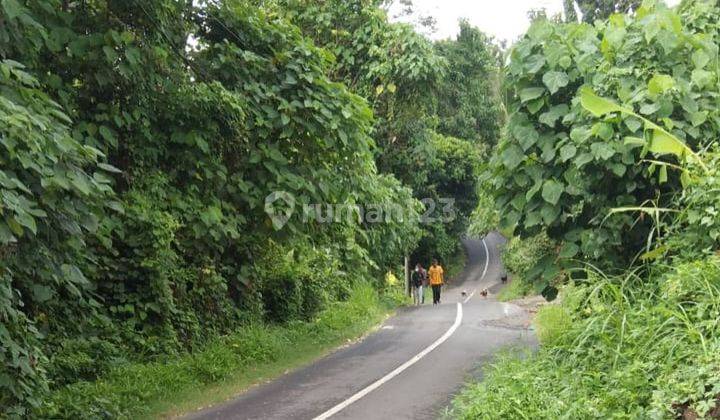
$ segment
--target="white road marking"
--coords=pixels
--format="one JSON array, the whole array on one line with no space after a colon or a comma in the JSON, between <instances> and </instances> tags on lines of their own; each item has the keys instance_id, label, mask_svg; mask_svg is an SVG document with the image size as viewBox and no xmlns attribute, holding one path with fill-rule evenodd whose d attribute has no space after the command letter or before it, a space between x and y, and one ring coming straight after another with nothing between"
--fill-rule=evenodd
<instances>
[{"instance_id":1,"label":"white road marking","mask_svg":"<svg viewBox=\"0 0 720 420\"><path fill-rule=\"evenodd\" d=\"M316 417L312 420L325 420L338 413L350 405L359 400L392 379L416 363L443 343L455 332L460 325L463 317L462 304L458 302L455 322L442 336L419 353L389 373L368 386L344 401L338 404L332 408Z\"/></svg>"},{"instance_id":2,"label":"white road marking","mask_svg":"<svg viewBox=\"0 0 720 420\"><path fill-rule=\"evenodd\" d=\"M486 255L486 260L485 265L480 281L483 281L488 269L489 265L489 251L486 242L484 237L482 240ZM475 293L477 289L476 289L465 299L464 303L466 303L472 298Z\"/></svg>"},{"instance_id":3,"label":"white road marking","mask_svg":"<svg viewBox=\"0 0 720 420\"><path fill-rule=\"evenodd\" d=\"M474 290L473 290L471 294L465 299L463 303L467 303L473 296L475 293L477 289L476 289Z\"/></svg>"},{"instance_id":4,"label":"white road marking","mask_svg":"<svg viewBox=\"0 0 720 420\"><path fill-rule=\"evenodd\" d=\"M380 328L383 330L393 330L394 328L394 326L392 325L387 325Z\"/></svg>"},{"instance_id":5,"label":"white road marking","mask_svg":"<svg viewBox=\"0 0 720 420\"><path fill-rule=\"evenodd\" d=\"M489 265L489 251L484 237L482 241L484 248L485 248L486 258L485 266L480 280L482 281L484 278L487 272Z\"/></svg>"}]
</instances>

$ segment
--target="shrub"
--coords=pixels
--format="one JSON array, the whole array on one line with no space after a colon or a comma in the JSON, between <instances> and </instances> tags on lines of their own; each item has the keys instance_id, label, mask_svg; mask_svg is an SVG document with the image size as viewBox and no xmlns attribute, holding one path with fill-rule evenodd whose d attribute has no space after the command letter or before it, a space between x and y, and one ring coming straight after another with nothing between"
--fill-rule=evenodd
<instances>
[{"instance_id":1,"label":"shrub","mask_svg":"<svg viewBox=\"0 0 720 420\"><path fill-rule=\"evenodd\" d=\"M551 268L555 267L552 263L557 257L555 243L543 232L534 236L526 238L516 237L511 238L505 246L501 256L505 269L511 273L513 277L512 282L517 291L521 290L534 291L538 293L545 291L549 284L554 284L559 273Z\"/></svg>"},{"instance_id":2,"label":"shrub","mask_svg":"<svg viewBox=\"0 0 720 420\"><path fill-rule=\"evenodd\" d=\"M564 246L560 256L566 259L580 257L608 269L625 267L647 249L647 238L656 233L652 217L636 217L634 212L610 212L615 208L643 206L654 207L672 207L688 176L683 170L695 150L703 150L719 133L714 120L717 110L712 98L717 95L716 75L710 68L717 54L717 26L707 22L720 12L713 2L687 2L677 13L658 2L647 1L632 15L617 14L596 24L559 24L543 19L536 21L522 40L513 47L507 69L510 117L506 136L500 143L493 161L493 183L497 187L502 226L517 227L517 232L528 237L543 230ZM599 108L593 105L609 103L588 99L590 89L621 104L627 112L615 107ZM669 150L661 145L675 144Z\"/></svg>"},{"instance_id":3,"label":"shrub","mask_svg":"<svg viewBox=\"0 0 720 420\"><path fill-rule=\"evenodd\" d=\"M536 328L538 338L541 344L547 346L551 346L556 345L564 333L568 330L571 325L571 317L567 309L561 305L554 304L541 307L536 316L534 321Z\"/></svg>"},{"instance_id":4,"label":"shrub","mask_svg":"<svg viewBox=\"0 0 720 420\"><path fill-rule=\"evenodd\" d=\"M359 283L352 288L347 302L334 302L308 322L294 321L282 326L257 324L243 327L226 336L217 338L192 353L151 362L127 363L114 367L94 382L82 381L64 386L52 392L34 412L32 416L43 418L101 418L134 417L148 414L149 405L194 389L200 384L211 384L240 375L252 380L253 371L284 359L292 361L298 359L298 348L308 351L317 351L337 344L337 341L356 337L379 319L387 310L374 287L365 283Z\"/></svg>"},{"instance_id":5,"label":"shrub","mask_svg":"<svg viewBox=\"0 0 720 420\"><path fill-rule=\"evenodd\" d=\"M515 274L509 281L509 283L503 287L497 296L497 300L505 302L521 298L529 295L535 292L534 288L531 282L526 281Z\"/></svg>"}]
</instances>

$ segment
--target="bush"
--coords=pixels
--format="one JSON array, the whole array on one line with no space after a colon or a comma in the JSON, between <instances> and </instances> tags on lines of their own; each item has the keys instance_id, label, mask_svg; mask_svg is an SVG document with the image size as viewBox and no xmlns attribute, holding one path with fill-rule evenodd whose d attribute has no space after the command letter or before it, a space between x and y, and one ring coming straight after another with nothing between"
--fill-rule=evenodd
<instances>
[{"instance_id":1,"label":"bush","mask_svg":"<svg viewBox=\"0 0 720 420\"><path fill-rule=\"evenodd\" d=\"M112 166L98 165L102 152L75 139L71 127L71 121L62 107L49 97L33 74L17 61L9 60L2 54L0 64L0 200L0 362L0 414L24 415L27 408L38 403L38 394L46 389L47 348L43 344L45 334L38 330L38 320L42 323L65 311L66 315L78 311L92 311L94 300L90 298L90 283L85 276L87 239L97 232L98 220L104 213L104 207L118 207L111 193L109 173L116 170ZM3 11L0 6L0 21L9 22ZM36 31L28 29L28 36Z\"/></svg>"},{"instance_id":2,"label":"bush","mask_svg":"<svg viewBox=\"0 0 720 420\"><path fill-rule=\"evenodd\" d=\"M377 276L418 242L417 221L412 211L402 223L368 226L355 222L312 224L293 216L282 230L270 220L266 196L283 190L297 198L297 209L308 203L374 203L385 205L397 199L418 210L411 191L392 176L378 174L372 131L374 114L366 101L329 77L336 69L328 51L315 46L298 28L267 5L227 0L206 5L168 0L145 2L140 13L125 2L70 2L59 0L0 1L0 263L0 416L25 416L42 401L44 395L72 382L88 380L121 371L115 363L157 360L200 348L243 327L266 321L281 323L312 319L333 301L346 299L357 280ZM79 383L67 406L86 408L67 411L107 418L157 386L175 387L171 381L114 399L102 397L116 385ZM399 39L411 39L425 51L421 73L439 76L439 63L429 42L404 25L390 26ZM397 76L408 75L407 86L396 81L396 88L408 91L418 80L400 67ZM191 33L201 48L185 51L185 41ZM127 376L134 379L151 374L155 367ZM367 7L380 20L380 9L373 3ZM194 373L177 377L177 385L192 378ZM199 376L214 378L219 374L212 369ZM270 237L281 252L266 248ZM366 84L375 92L376 76ZM221 351L217 360L232 363ZM410 61L418 57L412 53L401 54Z\"/></svg>"},{"instance_id":3,"label":"bush","mask_svg":"<svg viewBox=\"0 0 720 420\"><path fill-rule=\"evenodd\" d=\"M568 330L571 325L571 316L566 308L561 305L555 304L541 307L536 316L534 322L540 344L546 346L552 346L557 344L561 336Z\"/></svg>"},{"instance_id":4,"label":"bush","mask_svg":"<svg viewBox=\"0 0 720 420\"><path fill-rule=\"evenodd\" d=\"M525 297L534 293L535 291L532 283L524 280L520 277L515 275L510 278L508 282L497 295L497 300L505 302Z\"/></svg>"},{"instance_id":5,"label":"bush","mask_svg":"<svg viewBox=\"0 0 720 420\"><path fill-rule=\"evenodd\" d=\"M563 259L584 259L607 270L624 268L647 249L647 239L656 233L653 217L637 217L633 210L610 213L612 209L641 206L672 208L688 179L687 163L696 160L692 151L703 150L718 137L716 97L718 86L712 65L717 55L718 26L717 17L720 11L715 2L689 1L676 11L667 8L661 2L647 1L632 15L617 14L596 24L560 24L539 18L512 50L507 70L510 118L506 137L501 141L493 159L493 181L498 193L502 226L515 227L518 233L527 236L546 231L552 239L563 244ZM622 105L622 109L591 97L591 90ZM604 110L593 105L605 104Z\"/></svg>"},{"instance_id":6,"label":"bush","mask_svg":"<svg viewBox=\"0 0 720 420\"><path fill-rule=\"evenodd\" d=\"M486 236L490 232L499 228L499 215L495 205L494 198L491 193L491 187L485 183L481 183L478 187L478 201L477 206L473 211L469 218L469 223L467 233L472 236L481 238Z\"/></svg>"},{"instance_id":7,"label":"bush","mask_svg":"<svg viewBox=\"0 0 720 420\"><path fill-rule=\"evenodd\" d=\"M556 257L556 249L554 243L544 232L528 238L514 237L509 240L502 252L501 256L505 269L512 274L513 287L518 291L523 290L541 292L550 284L554 284L559 273L555 271L544 271L548 266L553 267L546 261L554 261Z\"/></svg>"}]
</instances>

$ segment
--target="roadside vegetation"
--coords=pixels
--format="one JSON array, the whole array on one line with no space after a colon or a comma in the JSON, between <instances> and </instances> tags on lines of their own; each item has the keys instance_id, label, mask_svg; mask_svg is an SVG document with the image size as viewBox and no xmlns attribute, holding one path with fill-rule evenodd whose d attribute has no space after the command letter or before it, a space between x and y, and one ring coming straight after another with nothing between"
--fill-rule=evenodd
<instances>
[{"instance_id":1,"label":"roadside vegetation","mask_svg":"<svg viewBox=\"0 0 720 420\"><path fill-rule=\"evenodd\" d=\"M719 418L720 414L719 338L720 266L716 211L718 203L718 135L720 131L717 98L720 94L718 54L720 8L715 2L689 0L672 10L653 0L627 6L628 13L615 13L616 1L606 14L599 6L594 23L565 23L558 18L538 17L523 39L512 47L505 77L510 116L505 135L494 154L491 172L501 226L520 239L511 239L504 260L526 284L550 297L559 292L560 303L542 307L535 320L540 349L532 355L505 354L486 370L483 382L468 386L454 401L450 415L457 418ZM535 248L532 244L544 235L549 246Z\"/></svg>"},{"instance_id":2,"label":"roadside vegetation","mask_svg":"<svg viewBox=\"0 0 720 420\"><path fill-rule=\"evenodd\" d=\"M434 45L408 25L390 23L382 1L231 0L180 2L173 0L135 1L4 0L0 2L0 236L0 417L106 418L150 414L159 400L176 403L169 395L228 381L242 385L275 373L309 359L288 353L294 344L315 355L371 326L387 308L377 302L401 302L384 282L388 271L402 277L404 256L427 263L433 256L453 268L471 211L477 206L478 173L498 135L497 84L491 84L501 61L491 40L466 23L460 38ZM310 205L327 203L403 209L403 216L375 223L351 217L333 217L331 223L321 222ZM476 87L471 91L455 88L457 79ZM285 224L276 217L295 211ZM433 223L419 223L424 213Z\"/></svg>"},{"instance_id":3,"label":"roadside vegetation","mask_svg":"<svg viewBox=\"0 0 720 420\"><path fill-rule=\"evenodd\" d=\"M35 415L47 418L102 418L107 416L130 418L144 417L154 418L162 414L179 414L233 397L250 386L272 378L303 363L309 362L336 346L357 338L382 320L397 305L404 302L400 289L394 292L395 299L379 299L374 287L368 284L358 284L351 290L347 300L333 303L323 310L312 321L296 321L283 325L254 324L238 328L229 335L218 337L191 354L165 358L151 362L138 362L120 365L111 369L95 381L77 383L62 389L51 397Z\"/></svg>"}]
</instances>

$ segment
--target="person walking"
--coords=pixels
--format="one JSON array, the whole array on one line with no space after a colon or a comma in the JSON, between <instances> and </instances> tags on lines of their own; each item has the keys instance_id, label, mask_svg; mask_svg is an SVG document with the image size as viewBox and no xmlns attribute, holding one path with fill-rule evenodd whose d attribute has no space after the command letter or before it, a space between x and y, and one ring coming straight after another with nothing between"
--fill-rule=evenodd
<instances>
[{"instance_id":1,"label":"person walking","mask_svg":"<svg viewBox=\"0 0 720 420\"><path fill-rule=\"evenodd\" d=\"M433 304L435 305L441 303L441 289L444 282L444 272L443 268L439 265L437 259L434 259L430 268L428 272L430 285L432 289L433 293Z\"/></svg>"},{"instance_id":2,"label":"person walking","mask_svg":"<svg viewBox=\"0 0 720 420\"><path fill-rule=\"evenodd\" d=\"M423 270L419 262L411 274L411 284L414 303L416 305L422 304L423 290Z\"/></svg>"}]
</instances>

